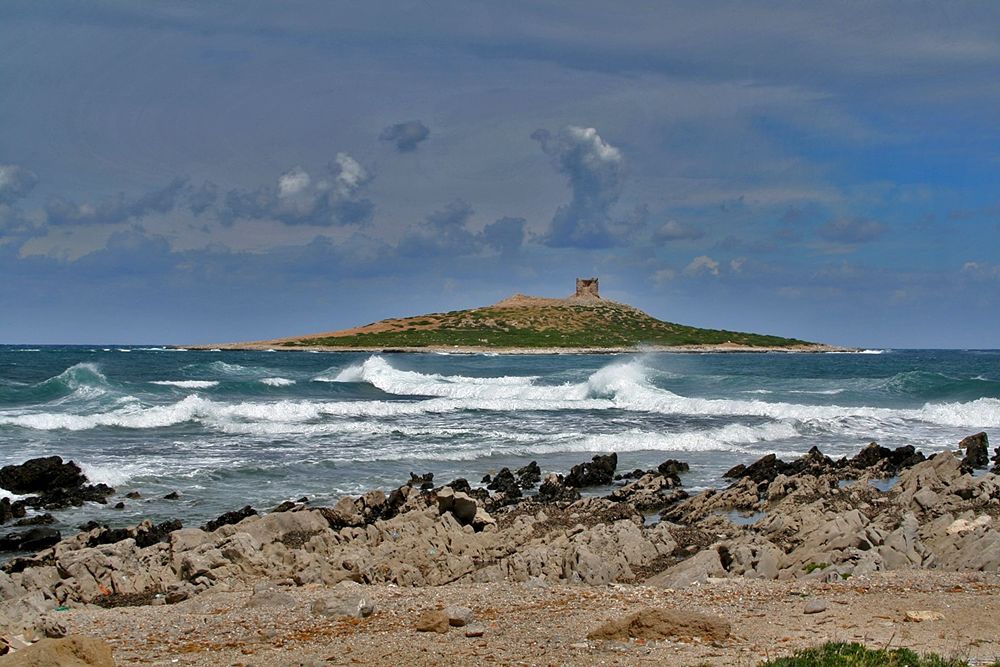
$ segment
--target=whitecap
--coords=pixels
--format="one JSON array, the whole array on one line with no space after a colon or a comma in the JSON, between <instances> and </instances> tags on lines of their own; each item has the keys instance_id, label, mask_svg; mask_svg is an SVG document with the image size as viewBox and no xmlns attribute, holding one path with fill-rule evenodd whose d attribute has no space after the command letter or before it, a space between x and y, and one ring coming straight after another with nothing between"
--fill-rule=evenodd
<instances>
[{"instance_id":1,"label":"whitecap","mask_svg":"<svg viewBox=\"0 0 1000 667\"><path fill-rule=\"evenodd\" d=\"M260 379L260 382L266 385L274 387L284 387L294 385L296 381L281 377L268 377Z\"/></svg>"},{"instance_id":2,"label":"whitecap","mask_svg":"<svg viewBox=\"0 0 1000 667\"><path fill-rule=\"evenodd\" d=\"M170 386L187 389L206 389L218 386L219 381L201 380L162 380L158 381L150 381L150 384L165 386Z\"/></svg>"}]
</instances>

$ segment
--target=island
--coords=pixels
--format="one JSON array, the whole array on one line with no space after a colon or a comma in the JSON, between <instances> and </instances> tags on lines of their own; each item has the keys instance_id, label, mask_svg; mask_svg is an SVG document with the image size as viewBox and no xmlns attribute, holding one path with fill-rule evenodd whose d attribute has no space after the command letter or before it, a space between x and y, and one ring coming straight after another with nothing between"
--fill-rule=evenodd
<instances>
[{"instance_id":1,"label":"island","mask_svg":"<svg viewBox=\"0 0 1000 667\"><path fill-rule=\"evenodd\" d=\"M490 306L383 320L349 329L268 340L185 347L197 349L287 349L332 351L413 352L443 351L465 353L490 352L514 354L547 353L613 353L639 350L681 352L815 352L847 351L843 348L779 336L693 327L657 319L637 308L600 297L598 278L577 278L575 294L565 298L551 298L516 294Z\"/></svg>"}]
</instances>

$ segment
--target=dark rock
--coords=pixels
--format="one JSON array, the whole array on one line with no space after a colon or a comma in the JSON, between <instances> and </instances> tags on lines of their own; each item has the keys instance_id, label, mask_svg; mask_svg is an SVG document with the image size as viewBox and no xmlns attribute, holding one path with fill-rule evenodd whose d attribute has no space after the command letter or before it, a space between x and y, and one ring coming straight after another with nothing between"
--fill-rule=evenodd
<instances>
[{"instance_id":1,"label":"dark rock","mask_svg":"<svg viewBox=\"0 0 1000 667\"><path fill-rule=\"evenodd\" d=\"M45 513L40 515L36 515L32 517L17 520L14 524L14 526L19 527L49 525L55 522L55 518L49 513Z\"/></svg>"},{"instance_id":2,"label":"dark rock","mask_svg":"<svg viewBox=\"0 0 1000 667\"><path fill-rule=\"evenodd\" d=\"M580 499L581 495L577 489L566 485L565 481L562 475L552 474L548 474L539 487L537 499L542 502L572 502Z\"/></svg>"},{"instance_id":3,"label":"dark rock","mask_svg":"<svg viewBox=\"0 0 1000 667\"><path fill-rule=\"evenodd\" d=\"M901 471L925 460L925 456L911 445L904 446L891 450L872 442L857 455L847 462L847 466L862 470L879 467L887 474L894 475Z\"/></svg>"},{"instance_id":4,"label":"dark rock","mask_svg":"<svg viewBox=\"0 0 1000 667\"><path fill-rule=\"evenodd\" d=\"M180 498L180 494L176 491L172 491L164 496L163 499L168 500L176 500Z\"/></svg>"},{"instance_id":5,"label":"dark rock","mask_svg":"<svg viewBox=\"0 0 1000 667\"><path fill-rule=\"evenodd\" d=\"M620 474L615 476L615 481L639 479L648 473L653 471L647 471L640 469L636 469L632 471Z\"/></svg>"},{"instance_id":6,"label":"dark rock","mask_svg":"<svg viewBox=\"0 0 1000 667\"><path fill-rule=\"evenodd\" d=\"M419 476L411 472L410 475L410 479L407 485L424 490L430 490L434 488L433 479L433 473L428 472L421 476Z\"/></svg>"},{"instance_id":7,"label":"dark rock","mask_svg":"<svg viewBox=\"0 0 1000 667\"><path fill-rule=\"evenodd\" d=\"M87 546L92 547L107 544L113 544L126 539L134 539L137 547L142 548L161 542L169 542L169 533L182 528L182 523L178 520L174 519L155 525L150 521L146 520L134 527L128 528L110 528L105 525L95 525L90 531L97 529L97 533L88 537Z\"/></svg>"},{"instance_id":8,"label":"dark rock","mask_svg":"<svg viewBox=\"0 0 1000 667\"><path fill-rule=\"evenodd\" d=\"M738 464L725 472L722 477L726 479L737 479L742 477L747 468L747 466L743 464Z\"/></svg>"},{"instance_id":9,"label":"dark rock","mask_svg":"<svg viewBox=\"0 0 1000 667\"><path fill-rule=\"evenodd\" d=\"M472 490L471 486L467 480L463 478L458 478L449 483L445 485L453 489L454 491L468 493Z\"/></svg>"},{"instance_id":10,"label":"dark rock","mask_svg":"<svg viewBox=\"0 0 1000 667\"><path fill-rule=\"evenodd\" d=\"M120 510L125 508L125 503L120 501L114 505L114 509Z\"/></svg>"},{"instance_id":11,"label":"dark rock","mask_svg":"<svg viewBox=\"0 0 1000 667\"><path fill-rule=\"evenodd\" d=\"M114 494L114 489L102 483L95 485L87 485L70 488L54 488L36 496L32 496L24 500L26 505L33 508L56 509L61 509L72 506L80 506L87 502L107 503L107 497Z\"/></svg>"},{"instance_id":12,"label":"dark rock","mask_svg":"<svg viewBox=\"0 0 1000 667\"><path fill-rule=\"evenodd\" d=\"M100 528L107 528L107 526L91 520L86 523L78 525L77 527L79 531L84 532L88 532L95 529Z\"/></svg>"},{"instance_id":13,"label":"dark rock","mask_svg":"<svg viewBox=\"0 0 1000 667\"><path fill-rule=\"evenodd\" d=\"M12 508L12 503L8 497L0 498L0 525L5 524L14 519Z\"/></svg>"},{"instance_id":14,"label":"dark rock","mask_svg":"<svg viewBox=\"0 0 1000 667\"><path fill-rule=\"evenodd\" d=\"M482 485L483 484L487 484L491 482L492 481L492 477L490 474L486 474L481 480Z\"/></svg>"},{"instance_id":15,"label":"dark rock","mask_svg":"<svg viewBox=\"0 0 1000 667\"><path fill-rule=\"evenodd\" d=\"M83 486L88 480L78 465L71 461L64 463L60 456L52 456L41 458L31 459L19 465L7 465L0 469L0 487L17 494L28 494L43 493L55 488L70 488Z\"/></svg>"},{"instance_id":16,"label":"dark rock","mask_svg":"<svg viewBox=\"0 0 1000 667\"><path fill-rule=\"evenodd\" d=\"M516 474L520 487L525 490L532 488L541 481L541 471L536 461L532 461L524 467L517 469Z\"/></svg>"},{"instance_id":17,"label":"dark rock","mask_svg":"<svg viewBox=\"0 0 1000 667\"><path fill-rule=\"evenodd\" d=\"M565 479L566 485L578 488L607 485L614 481L614 475L617 464L617 453L612 453L608 455L595 455L591 461L573 466Z\"/></svg>"},{"instance_id":18,"label":"dark rock","mask_svg":"<svg viewBox=\"0 0 1000 667\"><path fill-rule=\"evenodd\" d=\"M141 497L141 493L137 491L131 491L126 494L125 497L129 499L140 499Z\"/></svg>"},{"instance_id":19,"label":"dark rock","mask_svg":"<svg viewBox=\"0 0 1000 667\"><path fill-rule=\"evenodd\" d=\"M680 479L679 474L682 472L686 472L690 469L688 464L674 459L669 459L660 464L657 469L658 472L665 477L674 480L676 484L680 484Z\"/></svg>"},{"instance_id":20,"label":"dark rock","mask_svg":"<svg viewBox=\"0 0 1000 667\"><path fill-rule=\"evenodd\" d=\"M0 539L0 551L38 551L52 546L60 541L61 535L59 531L48 527L34 527L26 531L10 533Z\"/></svg>"},{"instance_id":21,"label":"dark rock","mask_svg":"<svg viewBox=\"0 0 1000 667\"><path fill-rule=\"evenodd\" d=\"M238 510L225 513L203 525L201 529L207 532L212 532L225 525L235 524L251 516L255 516L259 513L248 505Z\"/></svg>"},{"instance_id":22,"label":"dark rock","mask_svg":"<svg viewBox=\"0 0 1000 667\"><path fill-rule=\"evenodd\" d=\"M304 504L309 502L309 498L306 496L302 496L304 497L299 498L296 502Z\"/></svg>"},{"instance_id":23,"label":"dark rock","mask_svg":"<svg viewBox=\"0 0 1000 667\"><path fill-rule=\"evenodd\" d=\"M962 439L959 443L959 448L965 450L965 455L961 463L963 469L978 469L987 467L989 463L989 443L987 433L981 432Z\"/></svg>"},{"instance_id":24,"label":"dark rock","mask_svg":"<svg viewBox=\"0 0 1000 667\"><path fill-rule=\"evenodd\" d=\"M508 499L515 499L521 497L521 489L513 474L507 467L501 469L487 486L487 489L501 493Z\"/></svg>"},{"instance_id":25,"label":"dark rock","mask_svg":"<svg viewBox=\"0 0 1000 667\"><path fill-rule=\"evenodd\" d=\"M277 513L291 511L296 507L296 503L291 501L284 501L270 511L272 513Z\"/></svg>"}]
</instances>

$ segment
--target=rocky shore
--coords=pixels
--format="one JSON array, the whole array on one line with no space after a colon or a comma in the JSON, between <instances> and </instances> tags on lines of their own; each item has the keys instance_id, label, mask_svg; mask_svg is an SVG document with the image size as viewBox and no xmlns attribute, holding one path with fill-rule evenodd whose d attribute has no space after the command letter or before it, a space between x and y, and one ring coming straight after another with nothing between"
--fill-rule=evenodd
<instances>
[{"instance_id":1,"label":"rocky shore","mask_svg":"<svg viewBox=\"0 0 1000 667\"><path fill-rule=\"evenodd\" d=\"M633 664L681 655L689 663L752 664L794 648L830 639L891 640L897 645L935 646L994 659L1000 655L994 635L1000 577L1000 448L991 457L986 433L963 439L959 451L928 457L908 446L890 450L872 443L853 457L834 461L816 450L787 463L771 455L728 471L729 487L688 494L682 483L687 464L669 459L654 470L618 471L616 455L597 456L562 475L543 473L534 463L485 478L478 485L458 479L439 486L430 475L416 475L389 494L376 490L323 508L292 501L264 513L247 506L196 529L169 522L116 529L98 525L9 561L0 572L0 651L14 651L0 665L27 664L32 652L70 650L64 635L90 634L126 664L145 662L200 664L390 664L405 654L412 664L457 664L490 655L496 664ZM29 506L43 508L52 496L106 501L62 460L36 460L0 470L0 486L21 494L37 493ZM63 471L45 488L28 482L14 490L8 480L38 478L41 468ZM604 497L580 494L595 487L612 489ZM17 521L11 502L3 521ZM113 664L98 656L86 664Z\"/></svg>"}]
</instances>

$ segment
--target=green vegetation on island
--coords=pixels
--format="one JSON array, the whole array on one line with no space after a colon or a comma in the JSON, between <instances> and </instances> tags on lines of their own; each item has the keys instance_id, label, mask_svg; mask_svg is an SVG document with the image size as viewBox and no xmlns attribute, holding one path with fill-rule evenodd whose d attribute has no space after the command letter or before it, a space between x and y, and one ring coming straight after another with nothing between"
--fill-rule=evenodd
<instances>
[{"instance_id":1,"label":"green vegetation on island","mask_svg":"<svg viewBox=\"0 0 1000 667\"><path fill-rule=\"evenodd\" d=\"M658 320L633 307L605 300L543 299L528 297L514 297L494 306L386 320L351 330L284 340L278 344L288 347L318 346L351 348L406 347L439 347L450 346L492 348L631 348L639 346L677 346L730 345L754 347L796 347L812 345L805 341L776 336L692 327Z\"/></svg>"}]
</instances>

